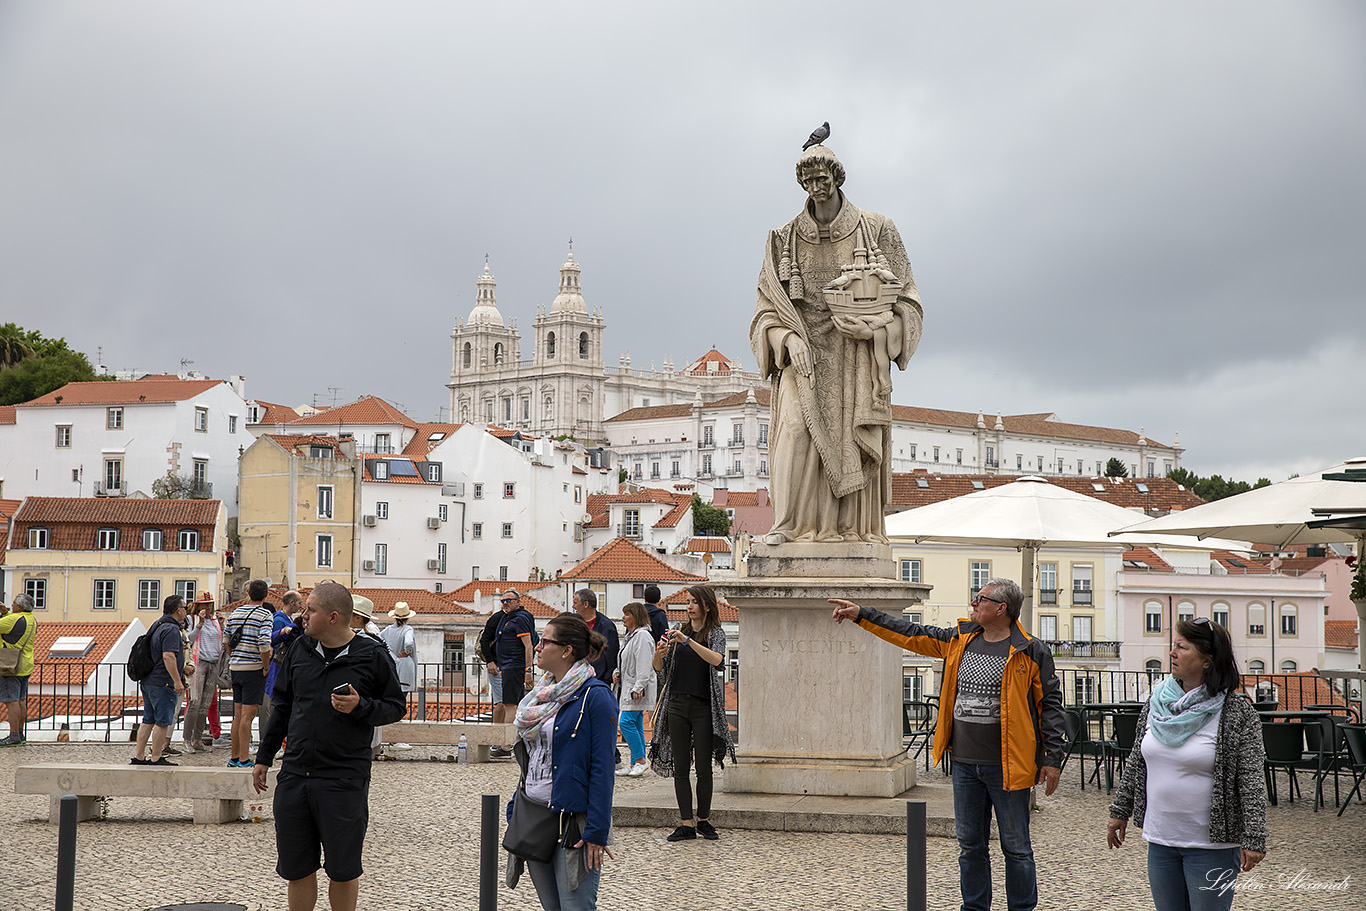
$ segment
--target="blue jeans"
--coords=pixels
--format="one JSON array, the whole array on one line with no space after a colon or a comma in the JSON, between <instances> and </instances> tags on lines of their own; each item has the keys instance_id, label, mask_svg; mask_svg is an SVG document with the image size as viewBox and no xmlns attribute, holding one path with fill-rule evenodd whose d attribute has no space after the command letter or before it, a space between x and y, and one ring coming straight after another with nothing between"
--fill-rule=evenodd
<instances>
[{"instance_id":1,"label":"blue jeans","mask_svg":"<svg viewBox=\"0 0 1366 911\"><path fill-rule=\"evenodd\" d=\"M544 911L595 911L601 873L601 869L589 871L576 890L569 890L566 866L566 853L563 846L558 846L550 863L527 862L527 869Z\"/></svg>"},{"instance_id":2,"label":"blue jeans","mask_svg":"<svg viewBox=\"0 0 1366 911\"><path fill-rule=\"evenodd\" d=\"M955 833L960 846L960 884L963 911L989 911L992 895L992 887L988 839L992 814L994 808L1002 850L1005 858L1005 879L1008 911L1034 911L1038 901L1036 873L1029 833L1030 789L1004 790L1002 766L953 761L952 768L955 814Z\"/></svg>"},{"instance_id":3,"label":"blue jeans","mask_svg":"<svg viewBox=\"0 0 1366 911\"><path fill-rule=\"evenodd\" d=\"M643 729L643 710L635 711L622 711L620 718L620 731L628 746L632 765L645 760L645 745Z\"/></svg>"},{"instance_id":4,"label":"blue jeans","mask_svg":"<svg viewBox=\"0 0 1366 911\"><path fill-rule=\"evenodd\" d=\"M1156 911L1227 911L1233 906L1234 886L1241 862L1241 848L1218 848L1214 849L1175 847L1149 842L1148 847L1148 875Z\"/></svg>"}]
</instances>

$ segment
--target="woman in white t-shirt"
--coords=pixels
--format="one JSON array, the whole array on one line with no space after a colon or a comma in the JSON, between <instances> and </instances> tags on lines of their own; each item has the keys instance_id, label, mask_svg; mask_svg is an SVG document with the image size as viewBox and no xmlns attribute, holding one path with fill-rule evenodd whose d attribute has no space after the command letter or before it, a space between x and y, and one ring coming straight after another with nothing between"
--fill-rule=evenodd
<instances>
[{"instance_id":1,"label":"woman in white t-shirt","mask_svg":"<svg viewBox=\"0 0 1366 911\"><path fill-rule=\"evenodd\" d=\"M1131 816L1148 843L1148 874L1156 911L1225 911L1232 906L1237 873L1251 871L1266 855L1264 756L1260 715L1239 692L1241 684L1228 631L1204 617L1178 621L1170 656L1172 673L1154 688L1149 703L1140 714L1134 746L1110 810L1106 837L1110 848L1122 846Z\"/></svg>"}]
</instances>

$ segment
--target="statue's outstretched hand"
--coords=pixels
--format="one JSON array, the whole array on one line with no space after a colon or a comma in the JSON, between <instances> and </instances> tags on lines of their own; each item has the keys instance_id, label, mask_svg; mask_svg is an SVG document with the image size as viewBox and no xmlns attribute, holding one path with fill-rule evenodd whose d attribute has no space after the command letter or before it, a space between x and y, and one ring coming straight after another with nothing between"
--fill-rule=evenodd
<instances>
[{"instance_id":1,"label":"statue's outstretched hand","mask_svg":"<svg viewBox=\"0 0 1366 911\"><path fill-rule=\"evenodd\" d=\"M812 371L812 366L809 348L803 339L794 332L787 337L786 344L789 362L802 376L809 376Z\"/></svg>"}]
</instances>

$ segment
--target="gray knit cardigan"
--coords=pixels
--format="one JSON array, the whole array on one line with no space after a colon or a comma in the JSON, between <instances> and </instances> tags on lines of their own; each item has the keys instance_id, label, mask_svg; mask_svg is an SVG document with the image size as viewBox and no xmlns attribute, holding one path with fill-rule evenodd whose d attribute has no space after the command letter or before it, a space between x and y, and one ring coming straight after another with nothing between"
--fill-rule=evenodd
<instances>
[{"instance_id":1,"label":"gray knit cardigan","mask_svg":"<svg viewBox=\"0 0 1366 911\"><path fill-rule=\"evenodd\" d=\"M1216 736L1209 837L1211 842L1240 844L1243 849L1266 853L1266 800L1264 776L1265 753L1259 714L1249 702L1235 691L1226 696ZM1132 819L1140 829L1145 819L1147 771L1141 748L1147 726L1149 707L1145 706L1140 713L1134 744L1109 811L1111 819Z\"/></svg>"}]
</instances>

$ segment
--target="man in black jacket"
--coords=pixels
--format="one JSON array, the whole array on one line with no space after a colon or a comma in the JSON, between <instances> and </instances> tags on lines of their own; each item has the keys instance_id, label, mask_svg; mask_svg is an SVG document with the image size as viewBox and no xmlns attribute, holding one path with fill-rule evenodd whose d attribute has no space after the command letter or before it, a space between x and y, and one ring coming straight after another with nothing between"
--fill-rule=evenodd
<instances>
[{"instance_id":1,"label":"man in black jacket","mask_svg":"<svg viewBox=\"0 0 1366 911\"><path fill-rule=\"evenodd\" d=\"M289 648L275 685L271 718L261 739L253 770L253 784L258 793L265 791L269 768L286 737L287 744L273 799L277 847L277 873L288 882L288 908L292 911L311 911L316 906L320 845L326 858L330 906L335 911L355 911L363 843L367 825L372 729L402 719L406 707L391 654L383 644L349 629L353 603L350 593L339 583L325 582L313 589L304 608L304 635Z\"/></svg>"}]
</instances>

